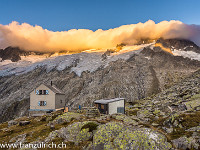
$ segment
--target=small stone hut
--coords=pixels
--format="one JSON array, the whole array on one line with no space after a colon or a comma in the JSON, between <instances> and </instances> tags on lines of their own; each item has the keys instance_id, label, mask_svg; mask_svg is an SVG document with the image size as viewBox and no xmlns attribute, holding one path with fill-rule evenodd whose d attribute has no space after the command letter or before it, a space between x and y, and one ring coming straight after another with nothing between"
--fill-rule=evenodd
<instances>
[{"instance_id":1,"label":"small stone hut","mask_svg":"<svg viewBox=\"0 0 200 150\"><path fill-rule=\"evenodd\" d=\"M112 99L103 99L94 101L95 106L98 108L100 113L105 114L111 114L120 113L125 114L125 99L123 98L116 98Z\"/></svg>"}]
</instances>

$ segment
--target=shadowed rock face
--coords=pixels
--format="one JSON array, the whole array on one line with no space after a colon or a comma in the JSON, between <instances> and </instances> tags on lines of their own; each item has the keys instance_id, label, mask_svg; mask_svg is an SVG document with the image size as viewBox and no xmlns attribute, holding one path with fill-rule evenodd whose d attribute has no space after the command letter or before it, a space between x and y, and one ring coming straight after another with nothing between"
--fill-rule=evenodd
<instances>
[{"instance_id":1,"label":"shadowed rock face","mask_svg":"<svg viewBox=\"0 0 200 150\"><path fill-rule=\"evenodd\" d=\"M186 51L192 51L198 53L200 53L200 47L199 47L193 42L188 40L182 39L165 39L159 38L161 39L158 39L156 43L161 43L164 47L171 48L178 50L180 49Z\"/></svg>"},{"instance_id":2,"label":"shadowed rock face","mask_svg":"<svg viewBox=\"0 0 200 150\"><path fill-rule=\"evenodd\" d=\"M15 47L8 47L4 49L0 49L0 58L3 60L11 60L12 62L16 62L20 60L21 60L21 56L27 56L32 54L33 53L37 55L40 55L44 53L36 52L31 52L23 50L19 49L21 48Z\"/></svg>"},{"instance_id":3,"label":"shadowed rock face","mask_svg":"<svg viewBox=\"0 0 200 150\"><path fill-rule=\"evenodd\" d=\"M196 60L192 60L188 58L184 58L181 56L174 56L171 54L162 50L160 47L155 47L152 49L149 47L145 47L141 52L144 56L148 57L152 60L150 60L153 65L153 66L160 67L160 68L167 67L173 69L185 69L185 67L190 68L199 68L200 66L200 62Z\"/></svg>"},{"instance_id":4,"label":"shadowed rock face","mask_svg":"<svg viewBox=\"0 0 200 150\"><path fill-rule=\"evenodd\" d=\"M0 50L0 56L2 59L3 60L11 60L12 62L16 62L20 60L21 60L21 59L20 55L25 52L21 50L18 48L8 47L3 50Z\"/></svg>"}]
</instances>

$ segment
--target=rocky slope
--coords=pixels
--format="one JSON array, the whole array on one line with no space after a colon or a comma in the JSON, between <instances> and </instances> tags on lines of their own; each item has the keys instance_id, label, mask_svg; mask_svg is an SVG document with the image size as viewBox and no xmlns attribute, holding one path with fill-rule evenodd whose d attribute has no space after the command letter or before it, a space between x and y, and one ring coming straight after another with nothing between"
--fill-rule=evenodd
<instances>
[{"instance_id":1,"label":"rocky slope","mask_svg":"<svg viewBox=\"0 0 200 150\"><path fill-rule=\"evenodd\" d=\"M48 144L52 142L57 145L62 143L66 144L63 149L125 149L171 149L173 146L168 140L166 136L160 132L142 125L138 119L134 117L126 117L128 116L117 114L119 115L104 116L93 118L87 118L84 113L70 112L63 114L58 112L47 116L32 118L20 118L0 125L0 131L1 129L0 138L0 143L14 143L18 149L21 142L21 145L28 143L35 144L44 143Z\"/></svg>"},{"instance_id":2,"label":"rocky slope","mask_svg":"<svg viewBox=\"0 0 200 150\"><path fill-rule=\"evenodd\" d=\"M200 69L190 76L186 78L179 83L174 85L167 89L155 95L131 102L126 103L126 115L122 114L117 114L100 116L97 110L94 115L86 115L92 110L93 112L96 108L89 108L81 110L75 110L72 112L63 113L58 111L42 117L24 117L0 124L0 143L15 143L16 145L29 143L33 144L45 143L47 144L53 142L57 144L63 143L67 145L62 149L86 149L90 150L103 149L147 149L152 150L156 149L160 150L167 149L165 150L179 149L186 150L191 149L198 150L200 147Z\"/></svg>"},{"instance_id":3,"label":"rocky slope","mask_svg":"<svg viewBox=\"0 0 200 150\"><path fill-rule=\"evenodd\" d=\"M149 97L139 101L135 101L134 105L130 107L127 111L129 114L136 115L146 125L150 127L154 127L164 133L170 139L176 149L200 149L200 127L199 129L200 122L200 69L193 74L193 75L186 78L179 83L169 88L154 96Z\"/></svg>"},{"instance_id":4,"label":"rocky slope","mask_svg":"<svg viewBox=\"0 0 200 150\"><path fill-rule=\"evenodd\" d=\"M56 65L49 70L44 64L30 71L20 74L12 74L0 77L0 104L0 120L5 123L0 124L0 143L39 143L43 142L48 143L55 142L57 145L63 142L68 145L63 149L153 149L181 149L185 150L190 149L200 149L200 61L173 55L173 53L166 52L159 46L148 45L137 51L130 51L122 53L124 51L115 52L110 50L105 53L101 53L95 54L85 53L73 55L73 61L60 70L57 69L60 59L50 59ZM42 83L49 83L51 82L66 92L66 101L74 111L66 113L60 112L52 113L46 116L31 118L33 117L19 117L27 114L29 106L29 94L34 88ZM77 107L80 103L83 106L91 106L94 100L104 98L112 98L115 97L126 97L126 115L118 114L103 116L96 114L93 116L88 116L88 110L76 111ZM83 58L90 58L90 55L94 57L91 62L84 62ZM70 57L62 56L62 61ZM96 108L89 108L93 110Z\"/></svg>"}]
</instances>

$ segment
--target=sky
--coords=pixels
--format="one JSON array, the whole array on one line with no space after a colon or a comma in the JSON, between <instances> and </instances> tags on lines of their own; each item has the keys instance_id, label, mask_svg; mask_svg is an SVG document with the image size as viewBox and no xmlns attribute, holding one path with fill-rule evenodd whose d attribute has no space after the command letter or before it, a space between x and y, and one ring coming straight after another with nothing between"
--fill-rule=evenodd
<instances>
[{"instance_id":1,"label":"sky","mask_svg":"<svg viewBox=\"0 0 200 150\"><path fill-rule=\"evenodd\" d=\"M105 30L118 27L122 25L135 24L139 22L143 23L149 20L152 20L156 23L166 20L168 21L173 20L178 20L184 23L189 24L195 24L200 25L200 17L199 19L200 11L199 7L200 5L200 0L0 0L0 24L6 25L14 21L21 23L27 23L31 25L38 25L46 29L53 31L64 31L72 29L89 29L94 31L98 29L102 29Z\"/></svg>"}]
</instances>

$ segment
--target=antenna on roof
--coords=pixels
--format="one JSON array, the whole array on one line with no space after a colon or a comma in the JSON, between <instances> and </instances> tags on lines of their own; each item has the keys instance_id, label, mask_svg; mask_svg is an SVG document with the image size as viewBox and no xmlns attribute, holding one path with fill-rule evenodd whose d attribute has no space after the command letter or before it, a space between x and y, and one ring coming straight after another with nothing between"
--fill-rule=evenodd
<instances>
[{"instance_id":1,"label":"antenna on roof","mask_svg":"<svg viewBox=\"0 0 200 150\"><path fill-rule=\"evenodd\" d=\"M53 83L51 80L51 85L52 87Z\"/></svg>"}]
</instances>

